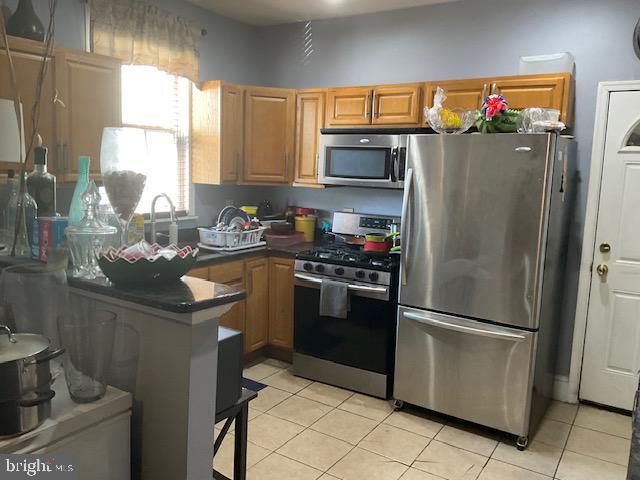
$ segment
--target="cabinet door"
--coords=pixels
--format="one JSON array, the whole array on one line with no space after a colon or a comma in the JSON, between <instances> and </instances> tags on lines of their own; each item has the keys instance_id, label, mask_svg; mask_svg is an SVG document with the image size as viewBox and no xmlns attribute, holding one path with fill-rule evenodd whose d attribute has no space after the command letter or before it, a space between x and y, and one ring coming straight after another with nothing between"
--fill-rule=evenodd
<instances>
[{"instance_id":1,"label":"cabinet door","mask_svg":"<svg viewBox=\"0 0 640 480\"><path fill-rule=\"evenodd\" d=\"M203 268L195 268L191 270L186 274L189 276L199 278L205 280L209 280L209 269L205 267L201 267Z\"/></svg>"},{"instance_id":2,"label":"cabinet door","mask_svg":"<svg viewBox=\"0 0 640 480\"><path fill-rule=\"evenodd\" d=\"M269 283L269 344L291 350L293 349L293 316L294 294L294 259L270 258Z\"/></svg>"},{"instance_id":3,"label":"cabinet door","mask_svg":"<svg viewBox=\"0 0 640 480\"><path fill-rule=\"evenodd\" d=\"M221 171L222 182L236 182L239 178L239 167L241 163L243 148L244 117L243 106L243 92L241 88L233 85L223 85L221 95L221 143L222 149L221 156L222 160Z\"/></svg>"},{"instance_id":4,"label":"cabinet door","mask_svg":"<svg viewBox=\"0 0 640 480\"><path fill-rule=\"evenodd\" d=\"M221 283L241 289L245 289L244 272L244 261L236 261L213 266L209 268L209 280L217 283ZM245 332L245 302L242 301L235 304L227 313L220 317L219 324L226 327Z\"/></svg>"},{"instance_id":5,"label":"cabinet door","mask_svg":"<svg viewBox=\"0 0 640 480\"><path fill-rule=\"evenodd\" d=\"M485 79L470 79L466 80L460 80L432 82L425 84L425 98L424 103L426 107L433 107L433 99L438 86L445 90L447 98L442 106L449 108L478 109L482 104L489 91L489 80Z\"/></svg>"},{"instance_id":6,"label":"cabinet door","mask_svg":"<svg viewBox=\"0 0 640 480\"><path fill-rule=\"evenodd\" d=\"M287 183L291 177L292 166L291 159L293 152L293 141L295 121L295 95L293 90L251 87L247 89L245 95L245 146L243 166L243 181L250 183Z\"/></svg>"},{"instance_id":7,"label":"cabinet door","mask_svg":"<svg viewBox=\"0 0 640 480\"><path fill-rule=\"evenodd\" d=\"M418 126L421 122L421 93L422 89L420 84L408 84L406 85L391 85L374 87L373 96L372 124L379 125L390 125L401 124Z\"/></svg>"},{"instance_id":8,"label":"cabinet door","mask_svg":"<svg viewBox=\"0 0 640 480\"><path fill-rule=\"evenodd\" d=\"M252 260L248 260L245 264L245 273L247 296L245 301L246 305L245 314L245 353L252 352L267 345L269 332L269 268L268 259L263 258Z\"/></svg>"},{"instance_id":9,"label":"cabinet door","mask_svg":"<svg viewBox=\"0 0 640 480\"><path fill-rule=\"evenodd\" d=\"M64 50L56 56L56 71L58 79L57 85L66 108L60 110L59 122L61 129L61 136L64 148L65 181L74 181L77 177L77 160L80 155L90 155L92 160L90 170L91 175L100 175L100 152L102 132L105 127L116 127L121 125L121 64L119 60L107 57Z\"/></svg>"},{"instance_id":10,"label":"cabinet door","mask_svg":"<svg viewBox=\"0 0 640 480\"><path fill-rule=\"evenodd\" d=\"M572 124L572 100L571 75L567 73L565 74L539 75L496 78L491 85L491 91L502 94L508 102L510 108L521 110L522 109L532 107L551 108L561 110L561 121L568 125Z\"/></svg>"},{"instance_id":11,"label":"cabinet door","mask_svg":"<svg viewBox=\"0 0 640 480\"><path fill-rule=\"evenodd\" d=\"M295 159L295 171L294 182L299 183L317 185L317 165L319 150L320 129L324 126L324 118L325 94L321 90L316 92L307 92L298 94L296 104Z\"/></svg>"},{"instance_id":12,"label":"cabinet door","mask_svg":"<svg viewBox=\"0 0 640 480\"><path fill-rule=\"evenodd\" d=\"M327 92L326 119L325 123L327 127L340 126L366 126L371 124L371 102L373 90L371 87L357 87L355 88L346 88L332 89Z\"/></svg>"},{"instance_id":13,"label":"cabinet door","mask_svg":"<svg viewBox=\"0 0 640 480\"><path fill-rule=\"evenodd\" d=\"M33 132L33 108L36 98L36 84L40 73L44 50L40 44L21 39L10 38L10 43L16 75L16 79L22 100L25 148L27 148ZM57 173L57 163L59 151L57 137L55 105L53 101L56 93L55 80L55 63L53 58L49 58L42 93L40 105L40 115L37 129L43 140L43 144L49 148L49 168L53 173ZM0 52L0 98L13 101L14 96L6 54L3 47ZM14 162L5 163L0 160L0 169L16 169L19 160L17 157ZM33 154L28 160L28 171L32 165Z\"/></svg>"}]
</instances>

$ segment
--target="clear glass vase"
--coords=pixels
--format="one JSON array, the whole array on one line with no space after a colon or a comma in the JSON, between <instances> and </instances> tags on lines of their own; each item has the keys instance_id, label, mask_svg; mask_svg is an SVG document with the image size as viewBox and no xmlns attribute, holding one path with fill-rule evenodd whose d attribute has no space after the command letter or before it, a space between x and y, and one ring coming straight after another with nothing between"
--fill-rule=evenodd
<instances>
[{"instance_id":1,"label":"clear glass vase","mask_svg":"<svg viewBox=\"0 0 640 480\"><path fill-rule=\"evenodd\" d=\"M144 129L130 128L105 128L102 135L101 152L101 171L105 189L113 210L117 214L122 225L121 232L121 244L127 246L129 226L145 187L149 165L146 133Z\"/></svg>"}]
</instances>

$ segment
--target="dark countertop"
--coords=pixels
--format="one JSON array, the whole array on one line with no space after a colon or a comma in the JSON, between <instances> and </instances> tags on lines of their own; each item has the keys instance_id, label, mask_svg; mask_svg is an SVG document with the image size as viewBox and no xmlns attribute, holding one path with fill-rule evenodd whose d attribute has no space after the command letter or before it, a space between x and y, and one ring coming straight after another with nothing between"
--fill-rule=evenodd
<instances>
[{"instance_id":1,"label":"dark countertop","mask_svg":"<svg viewBox=\"0 0 640 480\"><path fill-rule=\"evenodd\" d=\"M203 267L221 263L233 261L252 256L259 255L280 257L287 258L294 258L300 252L308 250L314 247L314 243L308 242L298 244L287 247L282 247L274 248L265 246L261 247L233 252L215 252L206 250L201 248L197 258L196 267Z\"/></svg>"},{"instance_id":2,"label":"dark countertop","mask_svg":"<svg viewBox=\"0 0 640 480\"><path fill-rule=\"evenodd\" d=\"M105 278L90 280L68 277L68 283L70 287L75 288L166 311L177 313L193 313L203 310L239 301L246 299L246 291L237 288L192 277L186 276L175 283L154 286L122 287L113 284Z\"/></svg>"},{"instance_id":3,"label":"dark countertop","mask_svg":"<svg viewBox=\"0 0 640 480\"><path fill-rule=\"evenodd\" d=\"M132 287L115 285L105 278L91 280L75 278L68 275L68 283L70 287L95 293L174 313L192 313L242 300L247 297L244 290L217 283L186 276L178 282L164 285ZM31 260L17 259L0 255L0 269L11 266L23 264L37 264Z\"/></svg>"}]
</instances>

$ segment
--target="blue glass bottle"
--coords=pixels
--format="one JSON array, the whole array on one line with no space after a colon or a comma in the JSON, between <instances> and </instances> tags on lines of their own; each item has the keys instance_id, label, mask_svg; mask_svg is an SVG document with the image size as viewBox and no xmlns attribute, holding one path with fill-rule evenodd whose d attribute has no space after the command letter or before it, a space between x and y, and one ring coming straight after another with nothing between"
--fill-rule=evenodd
<instances>
[{"instance_id":1,"label":"blue glass bottle","mask_svg":"<svg viewBox=\"0 0 640 480\"><path fill-rule=\"evenodd\" d=\"M78 176L71 203L69 211L69 216L68 225L71 226L78 224L84 216L85 205L82 200L82 197L89 185L89 176L90 156L80 156L78 160Z\"/></svg>"}]
</instances>

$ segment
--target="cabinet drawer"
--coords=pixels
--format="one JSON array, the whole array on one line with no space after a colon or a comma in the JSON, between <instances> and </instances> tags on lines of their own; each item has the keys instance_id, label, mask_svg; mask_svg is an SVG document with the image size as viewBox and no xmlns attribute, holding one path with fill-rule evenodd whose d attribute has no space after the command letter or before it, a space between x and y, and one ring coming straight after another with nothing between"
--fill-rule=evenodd
<instances>
[{"instance_id":1,"label":"cabinet drawer","mask_svg":"<svg viewBox=\"0 0 640 480\"><path fill-rule=\"evenodd\" d=\"M201 278L199 279L209 280L209 269L205 267L201 267L203 268L195 268L189 271L187 275L192 277Z\"/></svg>"},{"instance_id":2,"label":"cabinet drawer","mask_svg":"<svg viewBox=\"0 0 640 480\"><path fill-rule=\"evenodd\" d=\"M228 284L236 283L244 284L244 261L235 261L233 262L229 262L209 267L208 274L210 280L217 283Z\"/></svg>"},{"instance_id":3,"label":"cabinet drawer","mask_svg":"<svg viewBox=\"0 0 640 480\"><path fill-rule=\"evenodd\" d=\"M537 333L529 332L401 306L399 310L394 392L394 397L422 407L521 436L526 436L529 428L527 410L533 351Z\"/></svg>"}]
</instances>

